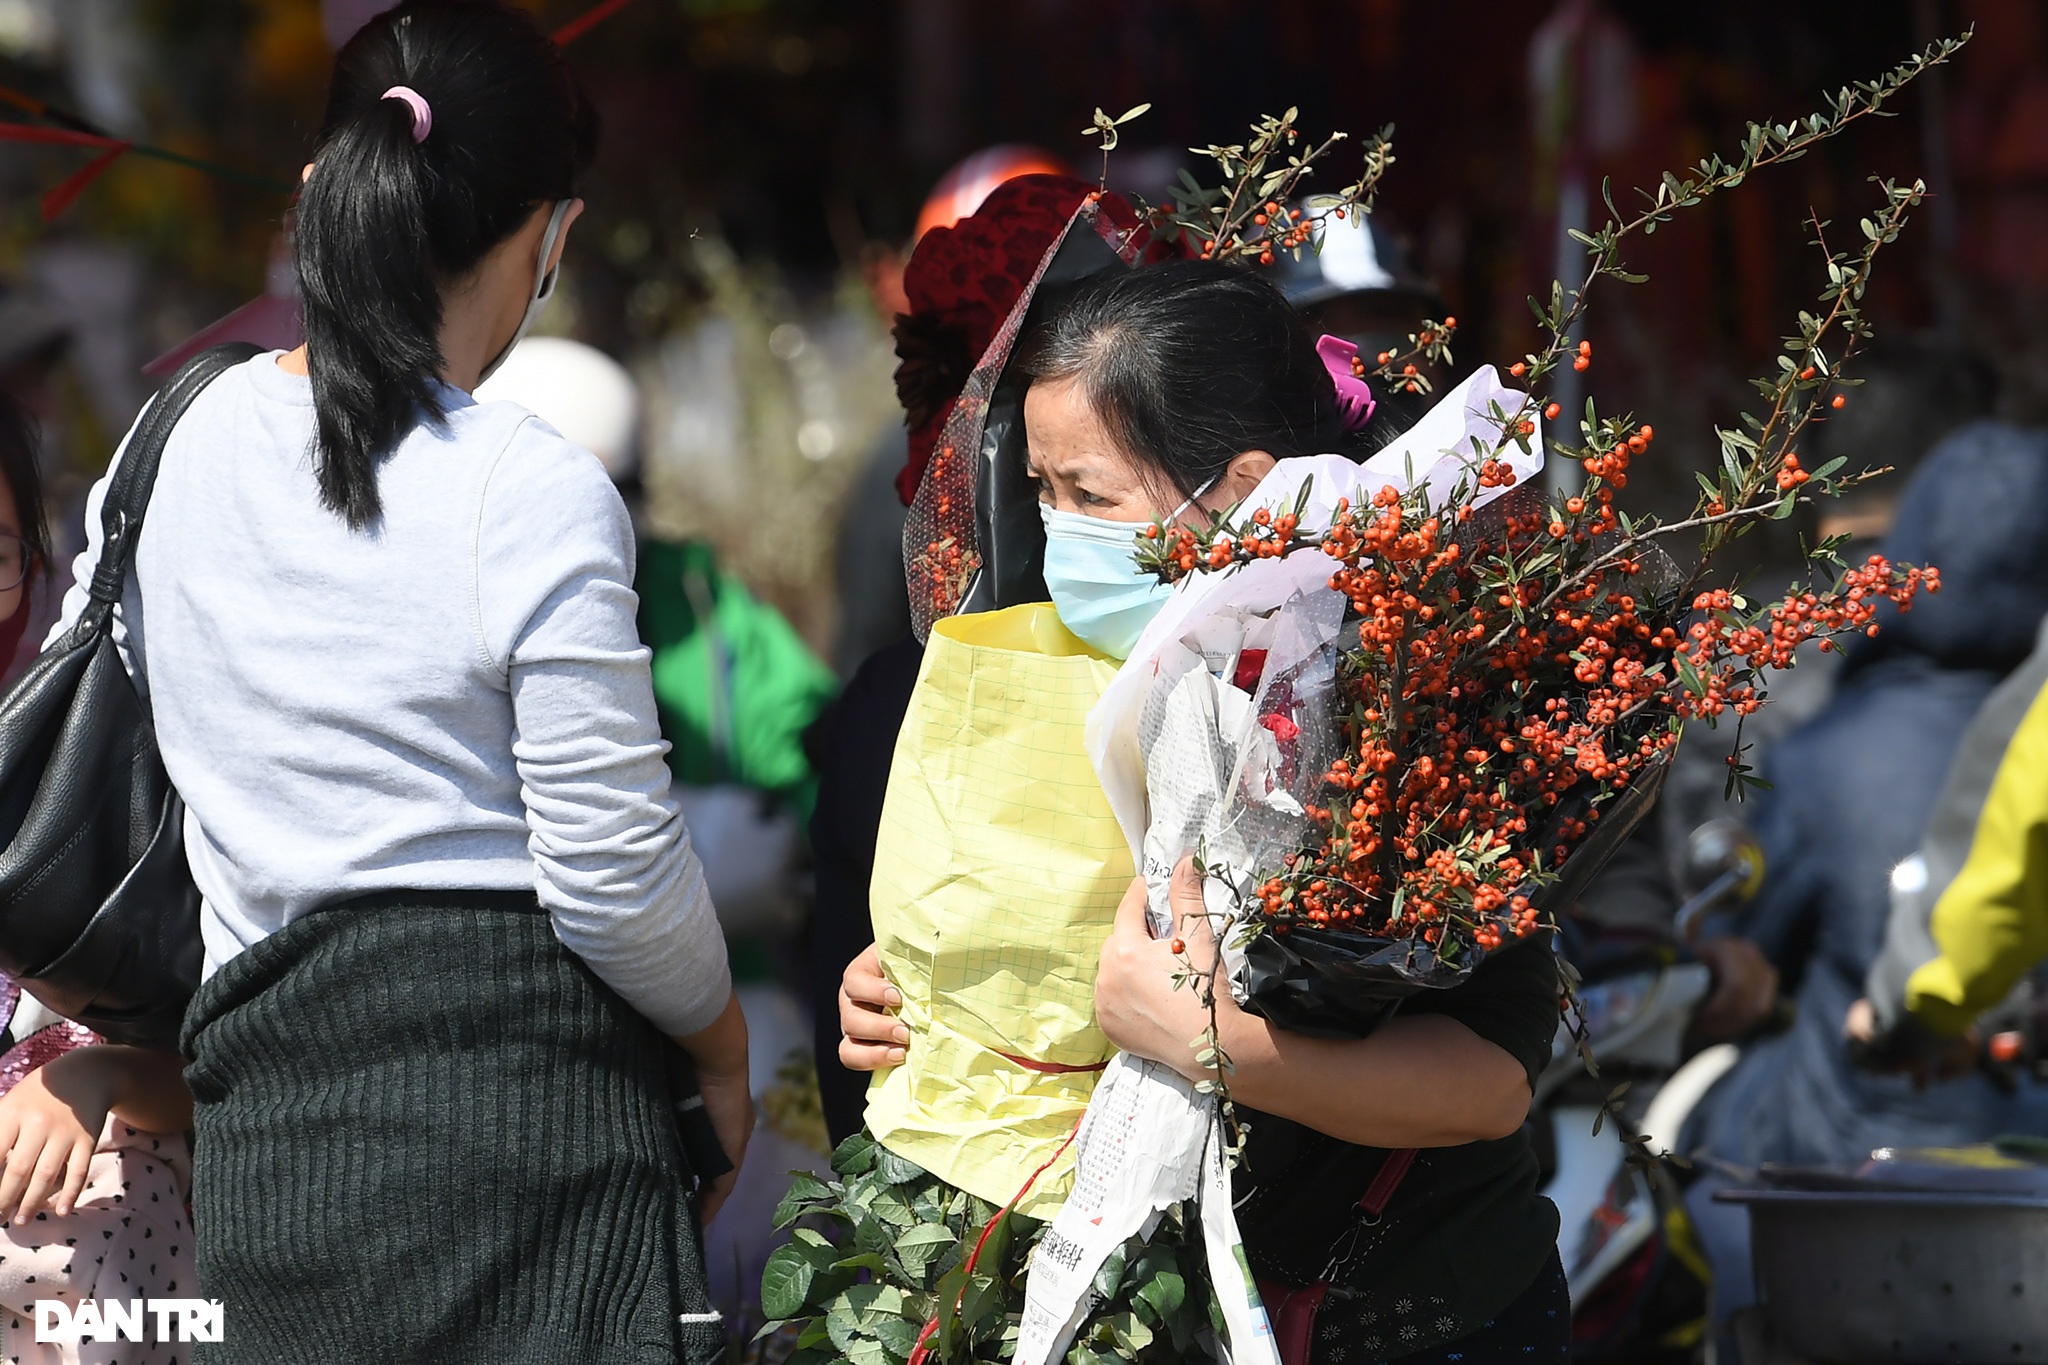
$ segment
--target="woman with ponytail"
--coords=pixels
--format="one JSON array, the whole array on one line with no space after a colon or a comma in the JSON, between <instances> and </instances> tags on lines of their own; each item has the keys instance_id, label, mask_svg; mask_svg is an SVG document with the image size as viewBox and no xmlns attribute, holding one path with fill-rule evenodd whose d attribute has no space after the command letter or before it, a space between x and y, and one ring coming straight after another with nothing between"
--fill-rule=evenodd
<instances>
[{"instance_id":1,"label":"woman with ponytail","mask_svg":"<svg viewBox=\"0 0 2048 1365\"><path fill-rule=\"evenodd\" d=\"M128 662L151 706L164 765L187 805L185 847L201 893L206 975L187 1015L183 1042L196 1131L193 1204L200 1294L223 1302L223 1339L195 1356L205 1362L710 1360L723 1346L699 1262L697 1228L728 1190L750 1128L745 1031L697 858L670 793L645 652L636 635L631 521L599 462L517 407L470 398L550 293L596 129L560 51L503 0L411 0L368 24L342 51L297 212L296 249L308 344L231 367L196 399L167 444L120 611ZM67 614L76 616L98 561L100 486Z\"/></svg>"}]
</instances>

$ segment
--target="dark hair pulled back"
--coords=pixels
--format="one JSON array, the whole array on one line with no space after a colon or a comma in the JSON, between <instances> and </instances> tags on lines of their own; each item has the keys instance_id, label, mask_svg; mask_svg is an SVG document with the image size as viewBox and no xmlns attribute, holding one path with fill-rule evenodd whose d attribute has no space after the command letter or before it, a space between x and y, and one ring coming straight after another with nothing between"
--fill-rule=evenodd
<instances>
[{"instance_id":1,"label":"dark hair pulled back","mask_svg":"<svg viewBox=\"0 0 2048 1365\"><path fill-rule=\"evenodd\" d=\"M1276 458L1332 452L1361 457L1372 447L1363 434L1344 428L1333 385L1302 316L1265 276L1221 263L1178 261L1097 275L1055 304L1026 340L1019 356L1019 371L1034 380L1081 379L1090 406L1125 451L1163 475L1184 496L1191 496L1223 472L1234 457L1248 450L1265 450Z\"/></svg>"},{"instance_id":2,"label":"dark hair pulled back","mask_svg":"<svg viewBox=\"0 0 2048 1365\"><path fill-rule=\"evenodd\" d=\"M462 279L545 204L574 197L578 174L594 152L597 122L559 50L524 14L499 0L410 0L362 28L339 53L312 170L297 202L295 248L316 417L315 466L322 502L360 530L380 514L376 466L421 417L442 417L433 380L445 362L438 343L444 286ZM416 143L412 110L402 101L382 97L391 86L409 86L433 110L430 135Z\"/></svg>"},{"instance_id":3,"label":"dark hair pulled back","mask_svg":"<svg viewBox=\"0 0 2048 1365\"><path fill-rule=\"evenodd\" d=\"M25 542L32 560L30 573L47 575L52 569L52 553L38 455L37 429L25 406L4 390L0 390L0 474L12 496L21 539Z\"/></svg>"}]
</instances>

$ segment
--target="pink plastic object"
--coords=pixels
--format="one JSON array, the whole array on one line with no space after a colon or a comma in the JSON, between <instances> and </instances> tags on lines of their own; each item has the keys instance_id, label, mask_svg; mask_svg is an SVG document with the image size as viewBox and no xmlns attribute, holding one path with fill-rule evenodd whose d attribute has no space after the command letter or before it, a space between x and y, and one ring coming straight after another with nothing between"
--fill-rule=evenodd
<instances>
[{"instance_id":1,"label":"pink plastic object","mask_svg":"<svg viewBox=\"0 0 2048 1365\"><path fill-rule=\"evenodd\" d=\"M1366 380L1357 373L1354 364L1359 349L1356 345L1336 336L1323 335L1317 343L1317 351L1332 379L1336 391L1337 403L1347 430L1359 430L1369 421L1376 407L1376 401Z\"/></svg>"}]
</instances>

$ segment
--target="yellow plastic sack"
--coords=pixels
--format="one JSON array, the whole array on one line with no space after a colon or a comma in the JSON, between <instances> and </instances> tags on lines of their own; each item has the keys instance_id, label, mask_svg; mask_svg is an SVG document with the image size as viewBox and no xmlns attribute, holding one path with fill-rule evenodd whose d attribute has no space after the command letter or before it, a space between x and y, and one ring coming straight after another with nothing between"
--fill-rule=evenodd
<instances>
[{"instance_id":1,"label":"yellow plastic sack","mask_svg":"<svg viewBox=\"0 0 2048 1365\"><path fill-rule=\"evenodd\" d=\"M984 1200L1006 1204L1070 1133L1114 1047L1093 1021L1093 988L1100 952L1134 871L1128 844L1109 807L1082 741L1085 720L1117 668L1065 629L1047 603L941 620L934 626L894 754L879 835L871 899L874 928L885 972L904 997L901 1016L913 1034L905 1065L876 1074L869 1095L866 1121L882 1145ZM1071 1175L1072 1151L1036 1182L1019 1211L1046 1218L1063 1202Z\"/></svg>"}]
</instances>

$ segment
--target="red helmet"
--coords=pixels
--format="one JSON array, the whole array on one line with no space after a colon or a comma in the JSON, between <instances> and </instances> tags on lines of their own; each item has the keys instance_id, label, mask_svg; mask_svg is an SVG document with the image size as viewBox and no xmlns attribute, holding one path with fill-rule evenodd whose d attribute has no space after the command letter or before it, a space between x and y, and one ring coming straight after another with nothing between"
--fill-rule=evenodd
<instances>
[{"instance_id":1,"label":"red helmet","mask_svg":"<svg viewBox=\"0 0 2048 1365\"><path fill-rule=\"evenodd\" d=\"M935 227L948 227L975 213L998 186L1011 179L1031 174L1068 175L1072 169L1044 150L1024 145L999 145L974 153L950 169L930 192L919 214L915 234L918 240Z\"/></svg>"}]
</instances>

